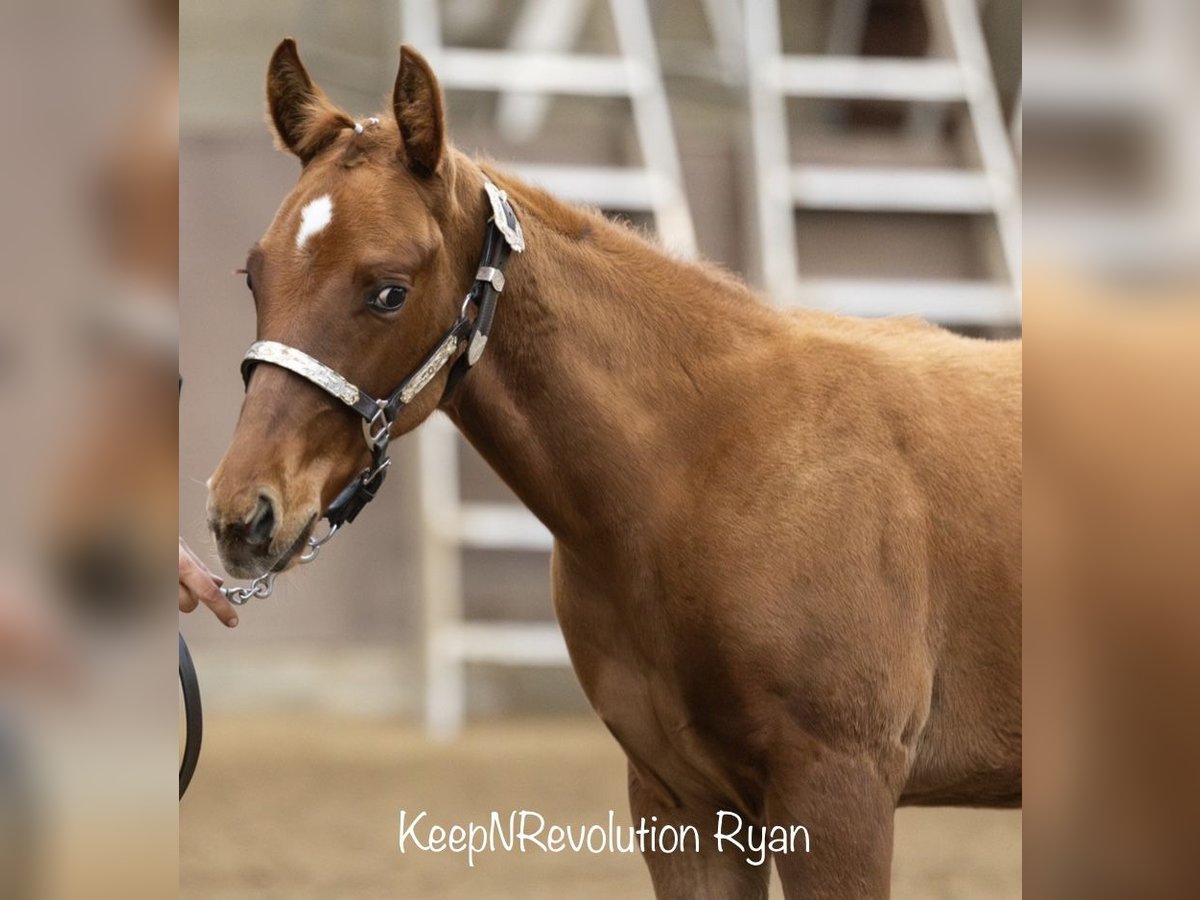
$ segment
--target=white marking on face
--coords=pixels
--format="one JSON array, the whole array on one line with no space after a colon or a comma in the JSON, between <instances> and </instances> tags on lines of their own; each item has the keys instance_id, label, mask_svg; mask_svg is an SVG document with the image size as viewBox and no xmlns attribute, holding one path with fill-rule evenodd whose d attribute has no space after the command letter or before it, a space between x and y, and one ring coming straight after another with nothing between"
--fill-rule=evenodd
<instances>
[{"instance_id":1,"label":"white marking on face","mask_svg":"<svg viewBox=\"0 0 1200 900\"><path fill-rule=\"evenodd\" d=\"M304 206L301 212L301 222L296 237L296 245L298 249L303 249L309 239L323 230L329 225L332 219L333 207L331 197L327 194L314 199Z\"/></svg>"}]
</instances>

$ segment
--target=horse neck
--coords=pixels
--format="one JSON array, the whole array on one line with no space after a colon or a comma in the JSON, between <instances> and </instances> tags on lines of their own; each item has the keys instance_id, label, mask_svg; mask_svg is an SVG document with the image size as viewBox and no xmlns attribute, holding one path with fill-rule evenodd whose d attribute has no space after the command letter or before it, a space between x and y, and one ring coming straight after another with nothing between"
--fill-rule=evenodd
<instances>
[{"instance_id":1,"label":"horse neck","mask_svg":"<svg viewBox=\"0 0 1200 900\"><path fill-rule=\"evenodd\" d=\"M508 191L525 232L527 250L511 258L486 353L450 399L446 411L465 436L522 500L567 546L595 546L606 534L624 542L670 503L672 494L687 489L685 472L705 434L711 408L727 396L737 372L735 357L761 341L770 313L744 286L719 272L671 259L629 230L609 223L599 215L575 209L490 169L488 175ZM465 181L464 197L481 197L476 170ZM482 203L465 200L464 213L481 217Z\"/></svg>"}]
</instances>

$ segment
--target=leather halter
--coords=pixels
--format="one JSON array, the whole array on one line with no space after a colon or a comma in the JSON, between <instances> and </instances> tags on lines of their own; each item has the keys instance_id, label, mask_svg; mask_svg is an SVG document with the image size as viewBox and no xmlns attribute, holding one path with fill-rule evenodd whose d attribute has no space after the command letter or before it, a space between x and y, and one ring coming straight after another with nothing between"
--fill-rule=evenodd
<instances>
[{"instance_id":1,"label":"leather halter","mask_svg":"<svg viewBox=\"0 0 1200 900\"><path fill-rule=\"evenodd\" d=\"M371 452L371 463L342 490L323 513L333 530L351 522L377 494L391 461L388 455L392 427L399 415L428 384L453 360L443 399L479 359L488 340L498 298L505 285L504 268L511 251L524 251L523 231L505 192L485 178L484 185L491 212L475 279L462 304L459 317L423 362L387 397L377 399L334 370L303 351L277 341L258 341L251 345L241 363L242 376L247 388L253 368L260 363L268 363L298 374L356 412L364 421L364 433ZM471 307L477 308L473 319L470 315Z\"/></svg>"}]
</instances>

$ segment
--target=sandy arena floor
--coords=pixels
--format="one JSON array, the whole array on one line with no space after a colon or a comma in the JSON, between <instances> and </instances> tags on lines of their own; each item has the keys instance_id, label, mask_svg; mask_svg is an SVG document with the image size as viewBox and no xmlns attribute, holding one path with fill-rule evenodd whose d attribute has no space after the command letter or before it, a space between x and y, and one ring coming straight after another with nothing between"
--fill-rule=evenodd
<instances>
[{"instance_id":1,"label":"sandy arena floor","mask_svg":"<svg viewBox=\"0 0 1200 900\"><path fill-rule=\"evenodd\" d=\"M651 898L649 880L639 856L617 854L489 854L478 858L472 870L461 855L398 852L398 811L429 809L431 819L446 823L486 820L491 810L533 809L562 824L604 822L611 807L626 822L623 754L595 719L516 721L473 726L456 742L434 745L412 726L301 715L222 717L206 722L205 748L197 775L180 810L180 897L201 900L294 900L342 898L525 898L529 900ZM904 810L898 815L893 897L897 900L996 900L1021 897L1020 813L952 810Z\"/></svg>"}]
</instances>

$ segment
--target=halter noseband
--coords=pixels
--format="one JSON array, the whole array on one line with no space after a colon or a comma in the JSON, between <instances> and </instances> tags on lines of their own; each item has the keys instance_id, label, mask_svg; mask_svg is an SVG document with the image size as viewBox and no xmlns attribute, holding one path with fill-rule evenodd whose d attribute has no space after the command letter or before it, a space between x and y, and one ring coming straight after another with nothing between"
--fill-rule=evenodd
<instances>
[{"instance_id":1,"label":"halter noseband","mask_svg":"<svg viewBox=\"0 0 1200 900\"><path fill-rule=\"evenodd\" d=\"M469 369L477 363L488 340L497 302L505 284L504 268L511 251L524 251L524 233L505 192L485 178L484 185L491 212L475 279L462 304L457 320L420 366L386 398L375 398L333 369L303 351L278 341L258 341L251 345L241 363L242 377L247 386L254 366L263 362L294 372L355 411L364 421L364 433L371 452L371 463L342 490L323 513L330 524L330 531L322 540L310 539L304 562L313 557L323 542L345 523L350 523L377 494L391 461L388 455L392 427L402 410L454 359L444 396L448 394ZM263 597L271 591L268 581L256 593L245 595ZM476 314L470 318L470 307L476 307Z\"/></svg>"}]
</instances>

